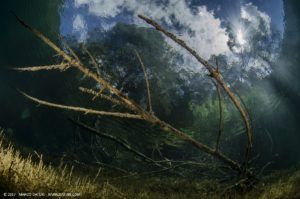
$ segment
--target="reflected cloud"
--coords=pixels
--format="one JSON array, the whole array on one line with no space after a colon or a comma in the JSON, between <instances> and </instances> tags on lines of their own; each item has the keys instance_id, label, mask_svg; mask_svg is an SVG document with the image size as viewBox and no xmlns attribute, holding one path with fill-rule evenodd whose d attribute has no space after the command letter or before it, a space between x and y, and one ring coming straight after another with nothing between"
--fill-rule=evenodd
<instances>
[{"instance_id":1,"label":"reflected cloud","mask_svg":"<svg viewBox=\"0 0 300 199\"><path fill-rule=\"evenodd\" d=\"M267 76L272 72L271 63L276 60L278 53L278 47L282 37L275 37L274 34L278 32L282 35L283 33L281 29L274 25L273 17L275 21L280 19L275 17L267 8L265 4L258 1L246 1L234 0L232 5L227 5L223 2L217 1L208 1L204 0L199 2L180 0L165 1L131 0L67 0L64 11L62 15L61 31L63 35L72 35L76 37L79 42L87 42L90 38L89 32L96 29L100 31L109 31L115 24L119 22L149 27L137 18L137 14L143 14L153 19L162 24L172 32L178 35L184 40L202 56L206 59L210 59L212 55L216 56L220 55L224 55L228 57L230 68L239 67L235 72L240 74L247 72L254 72L258 78L263 78ZM206 74L206 70L198 64L196 60L192 57L183 49L173 42L166 38L166 42L182 55L184 62L180 63L176 66L177 70L183 69L193 73ZM282 9L280 2L282 0L272 0L274 7L276 4L276 11ZM74 22L71 28L68 22L69 18ZM232 8L230 7L235 7L235 12L229 12ZM247 62L241 59L247 57ZM242 53L246 53L246 55L241 56ZM260 7L265 9L265 11L260 9ZM283 25L283 20L279 22ZM271 40L275 44L270 44ZM240 78L244 80L246 77Z\"/></svg>"}]
</instances>

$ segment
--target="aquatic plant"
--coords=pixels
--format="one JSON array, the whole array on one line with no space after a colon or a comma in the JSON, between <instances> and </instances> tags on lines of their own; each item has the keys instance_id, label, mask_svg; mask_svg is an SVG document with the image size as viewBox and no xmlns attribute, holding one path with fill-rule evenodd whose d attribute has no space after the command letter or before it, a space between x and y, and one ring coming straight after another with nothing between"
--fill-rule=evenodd
<instances>
[{"instance_id":1,"label":"aquatic plant","mask_svg":"<svg viewBox=\"0 0 300 199\"><path fill-rule=\"evenodd\" d=\"M5 139L2 129L0 132L0 192L15 194L19 193L30 194L36 194L36 196L44 197L51 196L51 194L69 194L70 196L94 198L107 198L108 194L117 198L124 198L121 192L117 191L117 189L108 183L100 184L94 182L100 176L96 175L93 180L86 177L79 177L78 175L74 175L73 171L73 167L69 168L63 164L58 168L52 166L48 166L44 163L42 154L35 154L39 158L38 162L34 161L31 155L26 158L22 157L19 151L14 149L12 145ZM57 196L59 195L52 195Z\"/></svg>"}]
</instances>

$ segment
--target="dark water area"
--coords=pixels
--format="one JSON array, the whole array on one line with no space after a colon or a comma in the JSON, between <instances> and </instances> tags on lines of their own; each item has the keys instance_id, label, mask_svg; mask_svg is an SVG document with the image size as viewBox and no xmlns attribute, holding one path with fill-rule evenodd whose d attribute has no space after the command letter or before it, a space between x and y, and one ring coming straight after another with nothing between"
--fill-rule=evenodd
<instances>
[{"instance_id":1,"label":"dark water area","mask_svg":"<svg viewBox=\"0 0 300 199\"><path fill-rule=\"evenodd\" d=\"M53 138L57 136L61 138L66 134L61 133L65 126L63 121L65 119L57 112L46 109L40 112L37 107L20 96L16 89L25 90L37 94L50 97L58 97L62 95L59 92L60 88L66 87L67 81L51 73L47 75L41 73L37 74L25 74L17 73L8 69L13 66L36 65L45 65L55 62L55 58L52 51L42 43L31 33L18 24L10 11L14 12L33 26L37 27L54 41L58 40L60 20L59 12L61 1L38 1L27 0L23 1L7 1L1 7L1 26L3 31L1 31L1 71L0 75L1 83L1 124L2 128L9 129L12 137L16 138L19 142L29 146L39 147L44 146L45 151L50 147L52 151L58 148Z\"/></svg>"},{"instance_id":2,"label":"dark water area","mask_svg":"<svg viewBox=\"0 0 300 199\"><path fill-rule=\"evenodd\" d=\"M1 17L0 76L0 126L6 130L7 135L23 146L41 151L41 152L58 156L64 152L65 146L69 144L76 128L68 119L72 115L66 111L56 110L42 106L38 106L18 93L17 89L25 91L35 96L66 104L79 104L70 93L77 91L73 76L77 74L73 70L66 73L52 71L48 72L26 73L9 70L10 67L34 66L52 64L56 62L57 58L51 50L31 33L19 25L9 10L11 10L31 25L37 28L55 42L59 42L61 15L63 2L59 0L11 0L1 4ZM288 168L292 166L299 166L300 162L300 58L300 3L296 0L285 0L284 4L285 18L285 30L281 55L271 76L257 84L262 88L267 89L266 94L279 96L273 110L269 110L262 115L257 123L258 134L253 135L257 138L254 151L262 156L258 164L263 165L271 161L274 169ZM135 125L129 122L122 125L129 129L123 129L122 133L130 132L130 127ZM144 124L138 124L142 127L135 129L140 132Z\"/></svg>"},{"instance_id":3,"label":"dark water area","mask_svg":"<svg viewBox=\"0 0 300 199\"><path fill-rule=\"evenodd\" d=\"M299 80L300 74L299 56L300 32L300 20L299 13L300 5L298 1L285 1L285 32L283 44L282 53L279 59L275 71L267 83L271 85L275 92L283 96L280 105L279 112L273 112L274 119L270 121L266 124L270 130L274 133L275 145L281 157L278 165L282 164L286 166L294 164L299 164L300 154L299 150L300 148L298 140L300 140L299 131L300 111L300 84Z\"/></svg>"}]
</instances>

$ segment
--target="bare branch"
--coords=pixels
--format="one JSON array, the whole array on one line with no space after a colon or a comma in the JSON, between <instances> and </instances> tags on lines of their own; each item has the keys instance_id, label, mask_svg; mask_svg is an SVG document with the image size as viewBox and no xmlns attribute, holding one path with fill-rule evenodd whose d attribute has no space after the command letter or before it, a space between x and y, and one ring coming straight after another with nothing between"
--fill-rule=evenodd
<instances>
[{"instance_id":1,"label":"bare branch","mask_svg":"<svg viewBox=\"0 0 300 199\"><path fill-rule=\"evenodd\" d=\"M25 23L23 20L18 17L15 13L11 12L15 17L20 24L21 24L27 29L32 32L38 37L45 43L49 46L61 56L66 60L66 61L71 62L73 61L72 57L71 57L68 55L56 45L46 37L40 32L34 28L33 28Z\"/></svg>"},{"instance_id":2,"label":"bare branch","mask_svg":"<svg viewBox=\"0 0 300 199\"><path fill-rule=\"evenodd\" d=\"M89 70L88 68L84 66L78 61L67 54L55 44L40 32L27 24L16 15L16 14L12 13L20 23L21 24L26 28L32 32L38 37L46 44L50 47L67 61L71 64L70 65L75 67L79 70L85 75L89 77L108 89L117 96L123 101L134 109L139 112L143 112L143 109L137 104L124 95L123 94L123 93L111 85L106 81L98 75Z\"/></svg>"},{"instance_id":3,"label":"bare branch","mask_svg":"<svg viewBox=\"0 0 300 199\"><path fill-rule=\"evenodd\" d=\"M146 155L135 149L126 141L106 133L101 132L96 129L89 126L79 121L76 121L72 119L69 120L76 125L85 129L97 136L106 138L107 139L111 140L116 143L118 144L127 150L133 153L143 159L156 165L156 166L163 167L163 166L149 157L146 156Z\"/></svg>"},{"instance_id":4,"label":"bare branch","mask_svg":"<svg viewBox=\"0 0 300 199\"><path fill-rule=\"evenodd\" d=\"M97 71L98 75L100 76L101 75L100 70L100 69L99 65L94 57L84 45L83 44L82 48L84 52L88 55L91 60L93 65Z\"/></svg>"},{"instance_id":5,"label":"bare branch","mask_svg":"<svg viewBox=\"0 0 300 199\"><path fill-rule=\"evenodd\" d=\"M224 127L223 110L222 101L222 97L220 89L220 85L214 82L214 84L216 88L218 97L219 113L219 126L218 135L216 143L216 151L220 150L219 149L220 140L222 132Z\"/></svg>"},{"instance_id":6,"label":"bare branch","mask_svg":"<svg viewBox=\"0 0 300 199\"><path fill-rule=\"evenodd\" d=\"M217 138L215 150L218 151L219 149L220 140L223 129L224 124L222 123L224 122L223 119L223 112L222 101L222 97L221 93L220 86L217 82L216 84L213 80L213 84L215 85L217 91L219 108L219 125L218 136ZM217 58L215 59L216 63L217 70L218 72L220 71L219 67L219 63Z\"/></svg>"},{"instance_id":7,"label":"bare branch","mask_svg":"<svg viewBox=\"0 0 300 199\"><path fill-rule=\"evenodd\" d=\"M111 116L125 118L134 119L138 119L143 120L143 119L140 115L136 115L127 113L109 112L104 111L100 111L92 109L85 108L79 107L70 106L53 103L47 101L41 100L37 98L31 96L21 91L18 91L22 94L27 98L39 104L40 104L51 107L56 108L62 109L75 111L78 112L82 112L86 114L102 115L107 116Z\"/></svg>"},{"instance_id":8,"label":"bare branch","mask_svg":"<svg viewBox=\"0 0 300 199\"><path fill-rule=\"evenodd\" d=\"M62 39L61 38L62 43L65 47L71 54L73 57L74 59L75 57L76 61L80 62L80 59L79 58L72 48Z\"/></svg>"},{"instance_id":9,"label":"bare branch","mask_svg":"<svg viewBox=\"0 0 300 199\"><path fill-rule=\"evenodd\" d=\"M137 115L130 114L126 113L120 113L100 111L78 107L67 106L48 102L40 100L23 93L26 97L38 103L52 107L70 110L82 112L87 114L106 115L120 117L136 119L142 119L147 121L158 126L167 132L175 135L179 138L191 144L198 149L220 160L231 167L234 170L240 173L243 171L239 163L231 159L223 154L200 142L191 137L167 123L161 120L151 113L146 111L135 102L105 80L95 73L91 71L80 62L73 58L67 54L41 33L37 30L31 27L14 14L17 20L26 28L32 32L36 35L45 43L59 54L66 61L72 66L76 68L85 75L96 81L98 83L109 90L112 94L116 95L119 99L133 110ZM218 74L214 70L212 74L218 82L225 89L227 87Z\"/></svg>"},{"instance_id":10,"label":"bare branch","mask_svg":"<svg viewBox=\"0 0 300 199\"><path fill-rule=\"evenodd\" d=\"M105 88L104 87L100 89L101 90L97 92L92 99L93 101L97 98L104 92Z\"/></svg>"},{"instance_id":11,"label":"bare branch","mask_svg":"<svg viewBox=\"0 0 300 199\"><path fill-rule=\"evenodd\" d=\"M248 143L250 149L252 145L252 133L250 123L250 121L247 115L245 110L238 99L235 96L224 81L219 71L215 70L213 66L210 64L198 54L195 50L190 47L182 40L178 38L173 34L169 32L164 29L157 23L149 18L146 17L142 15L138 15L139 19L140 18L158 30L178 44L187 50L190 54L196 58L198 62L199 62L208 70L210 74L225 91L240 113L246 128L247 131Z\"/></svg>"},{"instance_id":12,"label":"bare branch","mask_svg":"<svg viewBox=\"0 0 300 199\"><path fill-rule=\"evenodd\" d=\"M26 67L22 67L12 68L13 70L22 71L27 71L34 72L44 70L52 70L57 69L63 71L69 68L70 67L68 63L64 63L60 64L50 65L42 66L38 66Z\"/></svg>"},{"instance_id":13,"label":"bare branch","mask_svg":"<svg viewBox=\"0 0 300 199\"><path fill-rule=\"evenodd\" d=\"M126 104L121 101L111 97L111 96L106 95L102 94L99 92L95 91L92 89L85 88L83 87L79 87L79 90L82 92L87 93L94 96L95 97L99 97L111 102L112 103L116 105L123 106L127 106L125 107L131 108L126 105L128 104Z\"/></svg>"},{"instance_id":14,"label":"bare branch","mask_svg":"<svg viewBox=\"0 0 300 199\"><path fill-rule=\"evenodd\" d=\"M150 90L150 86L149 82L148 77L145 66L139 54L136 50L134 50L139 61L144 74L144 76L146 84L147 90L148 100L148 104L149 112L152 113L153 113L152 107L151 96Z\"/></svg>"}]
</instances>

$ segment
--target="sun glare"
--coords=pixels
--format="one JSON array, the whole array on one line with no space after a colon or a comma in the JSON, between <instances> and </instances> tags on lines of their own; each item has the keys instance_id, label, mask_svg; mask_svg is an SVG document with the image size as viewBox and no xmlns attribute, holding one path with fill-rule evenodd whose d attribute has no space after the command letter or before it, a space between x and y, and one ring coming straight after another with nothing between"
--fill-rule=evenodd
<instances>
[{"instance_id":1,"label":"sun glare","mask_svg":"<svg viewBox=\"0 0 300 199\"><path fill-rule=\"evenodd\" d=\"M238 29L236 37L237 37L237 42L241 45L242 45L246 44L246 40L244 39L244 35L242 30L240 29Z\"/></svg>"}]
</instances>

